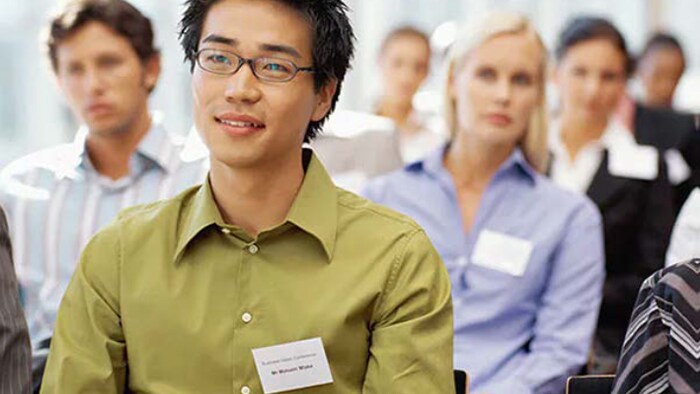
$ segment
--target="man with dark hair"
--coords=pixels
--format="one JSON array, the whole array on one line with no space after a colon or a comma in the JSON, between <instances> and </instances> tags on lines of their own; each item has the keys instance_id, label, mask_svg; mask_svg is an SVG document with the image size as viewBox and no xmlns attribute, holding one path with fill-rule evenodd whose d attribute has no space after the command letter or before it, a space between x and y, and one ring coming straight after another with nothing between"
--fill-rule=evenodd
<instances>
[{"instance_id":1,"label":"man with dark hair","mask_svg":"<svg viewBox=\"0 0 700 394\"><path fill-rule=\"evenodd\" d=\"M11 246L4 212L0 206L0 393L17 394L25 394L31 392L31 355L28 332L18 297L18 288L11 253Z\"/></svg>"},{"instance_id":2,"label":"man with dark hair","mask_svg":"<svg viewBox=\"0 0 700 394\"><path fill-rule=\"evenodd\" d=\"M60 309L43 387L43 393L267 393L293 391L301 393L454 393L452 373L452 313L449 277L424 231L408 218L335 187L313 152L302 147L304 141L313 138L335 104L353 52L353 33L342 0L188 0L182 23L182 39L187 57L193 64L194 121L210 151L211 168L207 182L167 201L132 209L96 236L86 248Z\"/></svg>"},{"instance_id":3,"label":"man with dark hair","mask_svg":"<svg viewBox=\"0 0 700 394\"><path fill-rule=\"evenodd\" d=\"M182 143L162 127L162 115L149 113L148 100L160 74L160 59L153 41L153 31L149 19L127 2L120 0L75 0L66 2L47 28L46 47L58 85L72 111L83 125L73 142L31 154L12 163L0 173L0 198L10 218L16 268L24 299L24 306L33 346L38 356L46 352L60 301L76 265L82 248L96 231L111 221L122 208L171 196L205 179L204 160L187 162L181 158Z\"/></svg>"}]
</instances>

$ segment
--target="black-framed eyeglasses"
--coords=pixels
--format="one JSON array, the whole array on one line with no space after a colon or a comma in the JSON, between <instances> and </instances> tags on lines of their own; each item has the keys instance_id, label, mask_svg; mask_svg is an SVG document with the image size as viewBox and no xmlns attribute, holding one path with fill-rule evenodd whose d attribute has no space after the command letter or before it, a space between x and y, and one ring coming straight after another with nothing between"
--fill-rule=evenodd
<instances>
[{"instance_id":1,"label":"black-framed eyeglasses","mask_svg":"<svg viewBox=\"0 0 700 394\"><path fill-rule=\"evenodd\" d=\"M221 50L208 48L199 50L196 54L196 62L203 70L214 74L223 75L232 75L239 71L244 64L248 64L255 76L260 80L272 82L286 82L291 80L296 76L298 72L314 72L313 67L299 67L293 62L288 60L282 59L264 57L254 58L244 58L232 52Z\"/></svg>"}]
</instances>

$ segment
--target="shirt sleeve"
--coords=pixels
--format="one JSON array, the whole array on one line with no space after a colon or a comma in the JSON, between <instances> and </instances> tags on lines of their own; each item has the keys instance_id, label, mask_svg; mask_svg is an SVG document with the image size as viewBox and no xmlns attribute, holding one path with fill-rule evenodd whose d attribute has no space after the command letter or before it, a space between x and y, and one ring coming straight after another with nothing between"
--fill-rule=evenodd
<instances>
[{"instance_id":1,"label":"shirt sleeve","mask_svg":"<svg viewBox=\"0 0 700 394\"><path fill-rule=\"evenodd\" d=\"M370 357L364 383L363 394L416 392L421 393L454 393L453 362L453 320L450 282L440 257L422 230L417 230L401 241L404 245L397 245L402 251L396 258L390 278L375 310L371 330Z\"/></svg>"},{"instance_id":2,"label":"shirt sleeve","mask_svg":"<svg viewBox=\"0 0 700 394\"><path fill-rule=\"evenodd\" d=\"M663 374L668 373L668 368L658 368L668 364L669 329L663 322L661 309L657 303L654 289L656 283L663 273L659 272L645 281L639 292L635 306L625 339L617 370L616 378L613 387L613 393L622 393L637 392L647 385L653 385L663 378Z\"/></svg>"},{"instance_id":3,"label":"shirt sleeve","mask_svg":"<svg viewBox=\"0 0 700 394\"><path fill-rule=\"evenodd\" d=\"M696 188L691 194L681 210L673 230L669 247L666 256L666 267L696 257L700 257L700 228L700 188Z\"/></svg>"},{"instance_id":4,"label":"shirt sleeve","mask_svg":"<svg viewBox=\"0 0 700 394\"><path fill-rule=\"evenodd\" d=\"M113 225L102 231L92 239L83 252L79 265L71 280L60 306L41 390L41 394L66 393L124 393L126 369L126 346L120 322L119 289L120 267L120 246L117 228Z\"/></svg>"},{"instance_id":5,"label":"shirt sleeve","mask_svg":"<svg viewBox=\"0 0 700 394\"><path fill-rule=\"evenodd\" d=\"M15 393L22 394L31 392L31 353L28 334L23 312L18 299L19 295L11 254L11 249L7 225L3 211L0 208L0 393Z\"/></svg>"},{"instance_id":6,"label":"shirt sleeve","mask_svg":"<svg viewBox=\"0 0 700 394\"><path fill-rule=\"evenodd\" d=\"M541 297L539 310L537 311L533 337L529 345L529 353L519 365L514 366L507 380L495 381L483 387L482 393L562 393L567 377L577 373L586 362L597 321L602 295L602 288L605 274L604 267L603 235L600 215L592 204L586 203L574 212L560 244L552 257L549 279Z\"/></svg>"}]
</instances>

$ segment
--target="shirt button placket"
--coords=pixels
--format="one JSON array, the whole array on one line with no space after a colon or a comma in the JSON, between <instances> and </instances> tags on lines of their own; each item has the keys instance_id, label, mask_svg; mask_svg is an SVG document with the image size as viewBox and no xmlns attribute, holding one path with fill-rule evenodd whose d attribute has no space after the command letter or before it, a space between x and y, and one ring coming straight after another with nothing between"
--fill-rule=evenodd
<instances>
[{"instance_id":1,"label":"shirt button placket","mask_svg":"<svg viewBox=\"0 0 700 394\"><path fill-rule=\"evenodd\" d=\"M241 319L244 324L247 325L253 320L253 316L250 312L245 312L241 315ZM251 244L246 248L248 252L252 255L256 255L260 250L259 246L255 244ZM250 387L243 385L240 390L241 394L250 394L251 392Z\"/></svg>"}]
</instances>

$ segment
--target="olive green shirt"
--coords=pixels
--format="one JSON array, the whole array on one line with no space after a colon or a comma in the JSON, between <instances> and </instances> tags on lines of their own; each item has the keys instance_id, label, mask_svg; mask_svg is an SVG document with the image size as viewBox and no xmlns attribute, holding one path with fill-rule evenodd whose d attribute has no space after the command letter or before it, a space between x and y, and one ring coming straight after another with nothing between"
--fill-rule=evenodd
<instances>
[{"instance_id":1,"label":"olive green shirt","mask_svg":"<svg viewBox=\"0 0 700 394\"><path fill-rule=\"evenodd\" d=\"M410 219L334 186L321 163L307 150L305 179L284 223L253 238L223 221L207 182L172 199L124 211L117 220L94 237L85 250L60 307L41 393L135 393L176 394L263 393L251 349L321 337L334 383L295 391L299 393L454 393L452 369L452 309L448 273L423 230Z\"/></svg>"}]
</instances>

